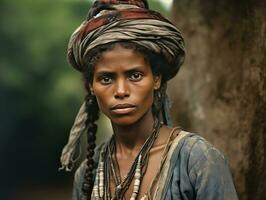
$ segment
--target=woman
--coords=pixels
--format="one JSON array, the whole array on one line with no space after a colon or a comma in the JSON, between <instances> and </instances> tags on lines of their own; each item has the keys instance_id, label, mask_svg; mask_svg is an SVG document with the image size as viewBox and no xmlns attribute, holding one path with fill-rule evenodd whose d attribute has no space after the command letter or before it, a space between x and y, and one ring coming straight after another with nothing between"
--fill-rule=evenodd
<instances>
[{"instance_id":1,"label":"woman","mask_svg":"<svg viewBox=\"0 0 266 200\"><path fill-rule=\"evenodd\" d=\"M194 134L182 131L178 128L171 128L169 113L169 105L165 90L167 81L174 77L184 60L184 42L180 32L166 19L156 12L149 10L147 1L143 0L100 0L95 2L89 13L88 17L73 34L70 40L68 50L68 59L71 64L84 75L86 88L88 92L85 102L81 108L70 134L69 142L64 149L61 159L63 168L71 170L74 162L73 157L79 141L80 135L86 128L88 141L87 158L76 172L74 184L73 200L88 199L124 199L128 200L141 199L167 199L182 200L203 199L207 200L214 199L233 200L237 198L229 169L224 157L218 151L202 138ZM114 133L110 140L95 149L95 142L97 127L96 122L99 110L110 119Z\"/></svg>"}]
</instances>

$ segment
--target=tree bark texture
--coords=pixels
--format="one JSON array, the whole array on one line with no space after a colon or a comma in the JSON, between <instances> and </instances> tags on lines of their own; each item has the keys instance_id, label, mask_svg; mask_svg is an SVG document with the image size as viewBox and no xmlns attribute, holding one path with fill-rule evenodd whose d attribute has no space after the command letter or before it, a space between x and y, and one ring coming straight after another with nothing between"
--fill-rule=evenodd
<instances>
[{"instance_id":1,"label":"tree bark texture","mask_svg":"<svg viewBox=\"0 0 266 200\"><path fill-rule=\"evenodd\" d=\"M266 113L266 11L265 1L257 0L218 0L214 1L208 0L175 0L172 10L172 20L184 35L187 55L186 60L177 77L170 82L168 91L173 101L173 115L175 123L190 131L197 132L208 140L224 153L229 161L239 198L245 200L249 199L256 200L265 200L266 186Z\"/></svg>"}]
</instances>

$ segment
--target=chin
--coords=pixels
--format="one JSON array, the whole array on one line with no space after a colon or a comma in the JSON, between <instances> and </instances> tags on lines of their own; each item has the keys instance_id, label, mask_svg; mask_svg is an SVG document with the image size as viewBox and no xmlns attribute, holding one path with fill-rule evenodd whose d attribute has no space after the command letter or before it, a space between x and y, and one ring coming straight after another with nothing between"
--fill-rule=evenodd
<instances>
[{"instance_id":1,"label":"chin","mask_svg":"<svg viewBox=\"0 0 266 200\"><path fill-rule=\"evenodd\" d=\"M112 124L118 125L121 126L129 126L137 122L138 120L139 119L131 116L122 116L120 117L112 118L108 118L111 120Z\"/></svg>"},{"instance_id":2,"label":"chin","mask_svg":"<svg viewBox=\"0 0 266 200\"><path fill-rule=\"evenodd\" d=\"M112 124L120 126L128 126L136 124L138 122L149 115L149 114L152 115L151 109L147 110L145 111L147 112L135 112L128 114L115 115L111 113L106 113L104 114L108 117Z\"/></svg>"}]
</instances>

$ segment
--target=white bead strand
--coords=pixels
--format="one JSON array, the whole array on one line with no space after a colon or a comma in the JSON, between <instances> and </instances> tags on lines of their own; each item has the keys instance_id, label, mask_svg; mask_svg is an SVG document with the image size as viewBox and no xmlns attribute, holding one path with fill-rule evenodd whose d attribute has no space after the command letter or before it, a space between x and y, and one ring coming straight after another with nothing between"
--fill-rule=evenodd
<instances>
[{"instance_id":1,"label":"white bead strand","mask_svg":"<svg viewBox=\"0 0 266 200\"><path fill-rule=\"evenodd\" d=\"M142 156L140 154L139 156L136 168L134 177L135 179L133 187L133 190L130 200L136 200L140 187L141 180L140 182L141 174L141 160Z\"/></svg>"}]
</instances>

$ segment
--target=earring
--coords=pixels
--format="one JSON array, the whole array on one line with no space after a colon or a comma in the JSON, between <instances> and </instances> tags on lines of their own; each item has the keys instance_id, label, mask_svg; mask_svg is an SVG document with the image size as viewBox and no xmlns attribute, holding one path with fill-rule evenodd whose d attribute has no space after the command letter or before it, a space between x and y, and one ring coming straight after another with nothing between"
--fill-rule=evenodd
<instances>
[{"instance_id":1,"label":"earring","mask_svg":"<svg viewBox=\"0 0 266 200\"><path fill-rule=\"evenodd\" d=\"M162 95L161 96L161 92L158 88L157 90L154 90L154 97L156 100L160 100Z\"/></svg>"},{"instance_id":2,"label":"earring","mask_svg":"<svg viewBox=\"0 0 266 200\"><path fill-rule=\"evenodd\" d=\"M158 98L160 99L161 97L161 93L158 89L156 93Z\"/></svg>"}]
</instances>

